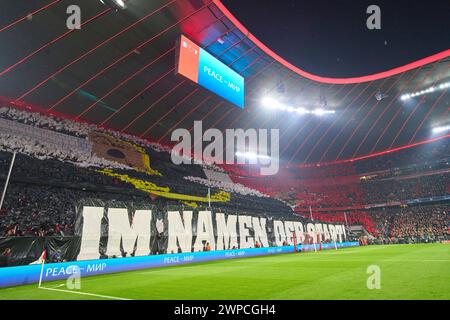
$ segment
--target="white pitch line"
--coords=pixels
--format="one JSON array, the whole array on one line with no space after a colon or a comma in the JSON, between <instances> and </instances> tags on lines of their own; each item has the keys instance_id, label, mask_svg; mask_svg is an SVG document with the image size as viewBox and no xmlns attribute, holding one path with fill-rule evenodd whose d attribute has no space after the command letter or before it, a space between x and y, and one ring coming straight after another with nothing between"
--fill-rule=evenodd
<instances>
[{"instance_id":1,"label":"white pitch line","mask_svg":"<svg viewBox=\"0 0 450 320\"><path fill-rule=\"evenodd\" d=\"M406 259L402 260L394 259L392 260L384 260L382 261L389 262L450 262L450 260L446 259L447 260L443 259Z\"/></svg>"},{"instance_id":2,"label":"white pitch line","mask_svg":"<svg viewBox=\"0 0 450 320\"><path fill-rule=\"evenodd\" d=\"M44 287L38 287L38 289L42 289L61 292L66 292L76 294L91 296L116 300L132 300L132 299L117 297L110 296L97 294L89 293L78 291L74 291L61 289Z\"/></svg>"}]
</instances>

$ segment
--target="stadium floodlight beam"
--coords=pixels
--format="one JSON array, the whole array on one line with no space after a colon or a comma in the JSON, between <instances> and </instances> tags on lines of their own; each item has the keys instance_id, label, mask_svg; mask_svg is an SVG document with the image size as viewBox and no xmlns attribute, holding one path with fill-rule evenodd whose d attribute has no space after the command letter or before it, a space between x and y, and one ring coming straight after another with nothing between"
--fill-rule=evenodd
<instances>
[{"instance_id":1,"label":"stadium floodlight beam","mask_svg":"<svg viewBox=\"0 0 450 320\"><path fill-rule=\"evenodd\" d=\"M263 159L270 159L270 157L266 155L260 155L253 152L239 152L239 151L234 154L238 157L242 157L250 160Z\"/></svg>"},{"instance_id":2,"label":"stadium floodlight beam","mask_svg":"<svg viewBox=\"0 0 450 320\"><path fill-rule=\"evenodd\" d=\"M448 131L450 131L450 125L445 125L447 126L442 126L433 128L432 130L433 134L437 134L442 133Z\"/></svg>"},{"instance_id":3,"label":"stadium floodlight beam","mask_svg":"<svg viewBox=\"0 0 450 320\"><path fill-rule=\"evenodd\" d=\"M447 83L443 83L439 85L439 89L443 89L448 88L450 87L450 82L445 82Z\"/></svg>"},{"instance_id":4,"label":"stadium floodlight beam","mask_svg":"<svg viewBox=\"0 0 450 320\"><path fill-rule=\"evenodd\" d=\"M277 109L286 109L286 107L282 104L276 100L270 97L264 97L262 100L263 107L264 106L268 108Z\"/></svg>"},{"instance_id":5,"label":"stadium floodlight beam","mask_svg":"<svg viewBox=\"0 0 450 320\"><path fill-rule=\"evenodd\" d=\"M309 112L309 111L303 108L297 108L296 111L297 113L302 115L303 114L308 114Z\"/></svg>"},{"instance_id":6,"label":"stadium floodlight beam","mask_svg":"<svg viewBox=\"0 0 450 320\"><path fill-rule=\"evenodd\" d=\"M320 108L314 110L310 113L317 115L317 116L321 116L327 114L335 114L335 110L327 110Z\"/></svg>"},{"instance_id":7,"label":"stadium floodlight beam","mask_svg":"<svg viewBox=\"0 0 450 320\"><path fill-rule=\"evenodd\" d=\"M272 109L290 112L291 113L296 113L302 115L306 114L310 114L314 115L321 116L328 114L336 114L335 110L328 110L321 108L310 110L301 107L295 108L294 107L285 105L281 103L275 99L270 97L264 97L261 101L263 106L267 108Z\"/></svg>"},{"instance_id":8,"label":"stadium floodlight beam","mask_svg":"<svg viewBox=\"0 0 450 320\"><path fill-rule=\"evenodd\" d=\"M122 10L126 8L125 0L100 0L100 2L116 10Z\"/></svg>"},{"instance_id":9,"label":"stadium floodlight beam","mask_svg":"<svg viewBox=\"0 0 450 320\"><path fill-rule=\"evenodd\" d=\"M438 86L432 86L426 89L418 91L413 93L409 93L401 95L400 99L404 101L415 97L430 93L434 92L437 90L442 90L446 89L450 87L450 82L444 82L446 83L442 83Z\"/></svg>"}]
</instances>

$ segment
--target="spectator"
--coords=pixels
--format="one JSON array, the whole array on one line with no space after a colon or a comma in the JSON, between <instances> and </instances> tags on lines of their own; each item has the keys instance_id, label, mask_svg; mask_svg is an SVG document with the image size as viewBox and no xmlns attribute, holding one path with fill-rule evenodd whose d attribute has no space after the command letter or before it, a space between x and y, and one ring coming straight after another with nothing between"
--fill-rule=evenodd
<instances>
[{"instance_id":1,"label":"spectator","mask_svg":"<svg viewBox=\"0 0 450 320\"><path fill-rule=\"evenodd\" d=\"M11 249L9 248L5 248L0 255L0 267L5 267L9 266L9 262L11 254Z\"/></svg>"}]
</instances>

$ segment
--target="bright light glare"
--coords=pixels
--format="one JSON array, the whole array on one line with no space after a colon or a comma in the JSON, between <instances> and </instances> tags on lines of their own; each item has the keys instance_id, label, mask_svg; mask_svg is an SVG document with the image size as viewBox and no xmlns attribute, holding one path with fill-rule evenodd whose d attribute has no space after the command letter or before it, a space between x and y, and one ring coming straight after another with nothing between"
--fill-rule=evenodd
<instances>
[{"instance_id":1,"label":"bright light glare","mask_svg":"<svg viewBox=\"0 0 450 320\"><path fill-rule=\"evenodd\" d=\"M443 90L450 87L450 82L445 82L447 83L443 83L438 86L433 86L423 90L412 93L404 94L399 98L402 100L406 100L419 96L429 93L431 93L437 90Z\"/></svg>"},{"instance_id":2,"label":"bright light glare","mask_svg":"<svg viewBox=\"0 0 450 320\"><path fill-rule=\"evenodd\" d=\"M262 99L262 102L265 107L274 109L285 110L287 109L287 107L276 100L270 97L266 97Z\"/></svg>"},{"instance_id":3,"label":"bright light glare","mask_svg":"<svg viewBox=\"0 0 450 320\"><path fill-rule=\"evenodd\" d=\"M321 116L327 114L334 114L335 112L335 110L326 110L319 108L320 109L316 109L311 112L313 114L318 115L316 116Z\"/></svg>"},{"instance_id":4,"label":"bright light glare","mask_svg":"<svg viewBox=\"0 0 450 320\"><path fill-rule=\"evenodd\" d=\"M125 2L124 4L123 0L113 0L116 4L122 8L126 7L125 6Z\"/></svg>"},{"instance_id":5,"label":"bright light glare","mask_svg":"<svg viewBox=\"0 0 450 320\"><path fill-rule=\"evenodd\" d=\"M450 125L446 125L448 126L442 126L433 128L432 130L433 134L437 134L448 131L450 130Z\"/></svg>"},{"instance_id":6,"label":"bright light glare","mask_svg":"<svg viewBox=\"0 0 450 320\"><path fill-rule=\"evenodd\" d=\"M326 110L321 108L310 110L305 109L301 107L297 108L290 106L285 105L274 99L270 97L265 97L261 100L263 106L271 109L285 111L293 113L297 113L301 115L306 114L311 114L315 115L320 116L327 114L335 114L335 110Z\"/></svg>"},{"instance_id":7,"label":"bright light glare","mask_svg":"<svg viewBox=\"0 0 450 320\"><path fill-rule=\"evenodd\" d=\"M270 157L266 155L259 155L253 152L236 152L236 156L238 157L242 157L248 159L270 159Z\"/></svg>"}]
</instances>

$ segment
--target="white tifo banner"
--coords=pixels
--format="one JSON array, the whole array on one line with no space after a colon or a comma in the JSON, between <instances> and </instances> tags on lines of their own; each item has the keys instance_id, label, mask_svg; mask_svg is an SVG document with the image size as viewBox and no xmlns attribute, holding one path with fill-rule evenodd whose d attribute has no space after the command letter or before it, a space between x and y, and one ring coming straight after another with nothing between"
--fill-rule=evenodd
<instances>
[{"instance_id":1,"label":"white tifo banner","mask_svg":"<svg viewBox=\"0 0 450 320\"><path fill-rule=\"evenodd\" d=\"M203 210L178 210L162 212L151 209L110 208L95 206L82 206L79 213L80 223L77 232L81 237L80 250L76 260L98 259L102 257L145 256L150 254L185 253L203 251L206 243L211 250L221 250L251 248L255 248L257 244L263 247L271 247L280 246L284 244L293 245L295 235L297 244L303 243L306 237L315 237L314 241L344 242L346 238L344 225L337 225L325 223L300 221L296 217L288 218L239 214L231 214Z\"/></svg>"}]
</instances>

